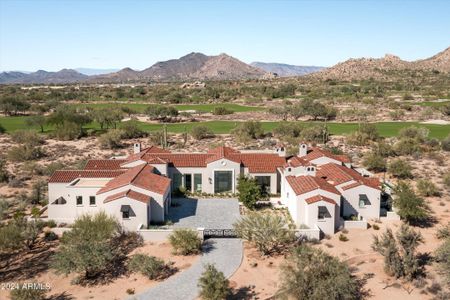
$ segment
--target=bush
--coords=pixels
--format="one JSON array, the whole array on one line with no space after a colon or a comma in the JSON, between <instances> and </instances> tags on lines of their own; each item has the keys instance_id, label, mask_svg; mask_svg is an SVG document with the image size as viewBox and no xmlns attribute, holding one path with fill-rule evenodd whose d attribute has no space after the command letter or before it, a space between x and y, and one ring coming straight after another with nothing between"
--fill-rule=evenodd
<instances>
[{"instance_id":1,"label":"bush","mask_svg":"<svg viewBox=\"0 0 450 300\"><path fill-rule=\"evenodd\" d=\"M443 226L437 230L436 237L439 239L445 239L450 238L450 221L447 225Z\"/></svg>"},{"instance_id":2,"label":"bush","mask_svg":"<svg viewBox=\"0 0 450 300\"><path fill-rule=\"evenodd\" d=\"M158 258L152 256L148 256L143 254L134 254L130 259L128 265L129 269L133 272L140 272L145 276L152 280L159 279L167 277L167 271L168 269L164 261Z\"/></svg>"},{"instance_id":3,"label":"bush","mask_svg":"<svg viewBox=\"0 0 450 300\"><path fill-rule=\"evenodd\" d=\"M197 140L201 140L209 137L213 137L214 135L214 134L210 128L204 125L197 125L192 128L191 133L192 137Z\"/></svg>"},{"instance_id":4,"label":"bush","mask_svg":"<svg viewBox=\"0 0 450 300\"><path fill-rule=\"evenodd\" d=\"M21 144L27 144L31 146L38 146L42 144L43 144L44 140L43 139L39 134L34 131L30 130L16 130L18 131L14 131L11 135L11 139L15 142Z\"/></svg>"},{"instance_id":5,"label":"bush","mask_svg":"<svg viewBox=\"0 0 450 300\"><path fill-rule=\"evenodd\" d=\"M264 137L264 131L260 122L254 121L246 121L248 122L240 123L232 132L238 141L242 142L246 142L253 139L258 139Z\"/></svg>"},{"instance_id":6,"label":"bush","mask_svg":"<svg viewBox=\"0 0 450 300\"><path fill-rule=\"evenodd\" d=\"M197 231L190 229L175 229L169 237L169 241L173 248L175 254L187 255L196 254L200 252L202 243L200 238L198 235Z\"/></svg>"},{"instance_id":7,"label":"bush","mask_svg":"<svg viewBox=\"0 0 450 300\"><path fill-rule=\"evenodd\" d=\"M412 172L412 168L410 164L407 161L399 159L395 159L389 164L388 168L388 172L390 173L394 176L400 179L404 179L411 178L413 177Z\"/></svg>"},{"instance_id":8,"label":"bush","mask_svg":"<svg viewBox=\"0 0 450 300\"><path fill-rule=\"evenodd\" d=\"M123 123L120 127L122 135L121 137L124 139L129 139L140 138L145 136L145 132L141 130L138 126L137 122L133 121L130 121Z\"/></svg>"},{"instance_id":9,"label":"bush","mask_svg":"<svg viewBox=\"0 0 450 300\"><path fill-rule=\"evenodd\" d=\"M29 283L19 283L19 288L11 290L10 294L11 300L43 300L46 298L45 295L46 293L45 284L41 283L33 282Z\"/></svg>"},{"instance_id":10,"label":"bush","mask_svg":"<svg viewBox=\"0 0 450 300\"><path fill-rule=\"evenodd\" d=\"M200 287L200 297L205 300L215 300L226 299L229 294L230 294L231 290L229 286L229 282L223 273L223 272L218 271L212 264L208 264L204 266L204 271L199 279L198 284L199 289Z\"/></svg>"},{"instance_id":11,"label":"bush","mask_svg":"<svg viewBox=\"0 0 450 300\"><path fill-rule=\"evenodd\" d=\"M393 204L397 210L398 215L407 222L411 224L419 224L428 221L430 216L429 210L424 200L420 197L416 195L412 189L408 184L400 181L395 189Z\"/></svg>"},{"instance_id":12,"label":"bush","mask_svg":"<svg viewBox=\"0 0 450 300\"><path fill-rule=\"evenodd\" d=\"M55 138L59 140L74 140L80 138L83 134L82 130L81 130L80 126L75 123L71 122L65 122L65 123L58 127L53 131L51 135Z\"/></svg>"},{"instance_id":13,"label":"bush","mask_svg":"<svg viewBox=\"0 0 450 300\"><path fill-rule=\"evenodd\" d=\"M122 147L122 138L123 134L122 130L116 129L112 129L100 136L99 139L100 146L105 149L116 149Z\"/></svg>"},{"instance_id":14,"label":"bush","mask_svg":"<svg viewBox=\"0 0 450 300\"><path fill-rule=\"evenodd\" d=\"M375 124L367 123L361 123L357 131L351 134L347 137L347 142L350 144L362 146L366 145L370 142L371 142L379 140L379 134Z\"/></svg>"},{"instance_id":15,"label":"bush","mask_svg":"<svg viewBox=\"0 0 450 300\"><path fill-rule=\"evenodd\" d=\"M250 209L254 209L258 200L262 197L261 188L257 183L256 179L244 176L240 176L238 180L238 184L237 188L238 192L238 198L241 203L246 207Z\"/></svg>"},{"instance_id":16,"label":"bush","mask_svg":"<svg viewBox=\"0 0 450 300\"><path fill-rule=\"evenodd\" d=\"M426 197L435 196L439 196L440 194L435 184L429 180L425 179L421 179L417 181L417 188L420 195Z\"/></svg>"},{"instance_id":17,"label":"bush","mask_svg":"<svg viewBox=\"0 0 450 300\"><path fill-rule=\"evenodd\" d=\"M6 132L6 130L2 124L0 124L0 134L2 134Z\"/></svg>"},{"instance_id":18,"label":"bush","mask_svg":"<svg viewBox=\"0 0 450 300\"><path fill-rule=\"evenodd\" d=\"M444 151L450 151L450 133L443 141L442 139L441 146Z\"/></svg>"},{"instance_id":19,"label":"bush","mask_svg":"<svg viewBox=\"0 0 450 300\"><path fill-rule=\"evenodd\" d=\"M345 242L347 242L349 240L347 236L341 233L339 236L339 240Z\"/></svg>"},{"instance_id":20,"label":"bush","mask_svg":"<svg viewBox=\"0 0 450 300\"><path fill-rule=\"evenodd\" d=\"M58 238L57 234L56 234L52 231L48 231L44 233L46 234L45 235L44 237L45 241L48 241L46 242L57 240Z\"/></svg>"},{"instance_id":21,"label":"bush","mask_svg":"<svg viewBox=\"0 0 450 300\"><path fill-rule=\"evenodd\" d=\"M41 147L37 147L27 144L23 144L25 145L21 145L14 147L10 148L7 155L9 160L16 162L21 162L39 159L40 158L44 156L46 156Z\"/></svg>"},{"instance_id":22,"label":"bush","mask_svg":"<svg viewBox=\"0 0 450 300\"><path fill-rule=\"evenodd\" d=\"M269 255L274 252L278 252L282 250L284 246L285 246L293 241L294 237L291 231L286 228L286 221L281 216L270 214L252 212L249 214L244 216L237 222L233 226L236 232L239 237L250 242L264 255Z\"/></svg>"},{"instance_id":23,"label":"bush","mask_svg":"<svg viewBox=\"0 0 450 300\"><path fill-rule=\"evenodd\" d=\"M424 242L421 233L413 230L408 225L403 224L394 237L392 230L388 229L379 237L374 235L374 242L373 240L372 248L383 256L385 265L384 264L385 271L388 275L398 277L404 277L411 282L415 278L416 278L420 271L419 258L417 257L415 252L419 244Z\"/></svg>"},{"instance_id":24,"label":"bush","mask_svg":"<svg viewBox=\"0 0 450 300\"><path fill-rule=\"evenodd\" d=\"M214 116L215 115L224 115L233 114L233 111L223 106L218 106L214 108L212 112Z\"/></svg>"},{"instance_id":25,"label":"bush","mask_svg":"<svg viewBox=\"0 0 450 300\"><path fill-rule=\"evenodd\" d=\"M59 250L52 258L51 265L58 273L66 274L77 273L86 279L91 279L106 271L121 255L119 249L119 245L114 238L120 235L121 228L116 219L107 215L103 212L93 215L83 215L75 221L70 231L64 233L61 239Z\"/></svg>"},{"instance_id":26,"label":"bush","mask_svg":"<svg viewBox=\"0 0 450 300\"><path fill-rule=\"evenodd\" d=\"M19 214L16 219L3 226L0 227L0 251L12 251L24 248L25 245L28 249L32 248L37 238L43 227L43 223L39 221L32 221L28 222Z\"/></svg>"},{"instance_id":27,"label":"bush","mask_svg":"<svg viewBox=\"0 0 450 300\"><path fill-rule=\"evenodd\" d=\"M378 155L373 152L372 152L368 154L367 154L364 159L363 161L363 165L369 170L377 172L382 172L386 171L386 167L387 167L386 161L382 156Z\"/></svg>"},{"instance_id":28,"label":"bush","mask_svg":"<svg viewBox=\"0 0 450 300\"><path fill-rule=\"evenodd\" d=\"M421 148L421 142L415 139L407 138L403 138L398 141L398 142L394 144L394 152L398 155L411 155L419 153L421 153L422 149Z\"/></svg>"},{"instance_id":29,"label":"bush","mask_svg":"<svg viewBox=\"0 0 450 300\"><path fill-rule=\"evenodd\" d=\"M439 271L444 278L447 284L450 284L450 238L447 238L444 242L444 243L439 246L435 253L436 260L438 263Z\"/></svg>"},{"instance_id":30,"label":"bush","mask_svg":"<svg viewBox=\"0 0 450 300\"><path fill-rule=\"evenodd\" d=\"M447 189L450 189L450 172L447 172L447 173L443 175L442 180L442 181L444 185Z\"/></svg>"},{"instance_id":31,"label":"bush","mask_svg":"<svg viewBox=\"0 0 450 300\"><path fill-rule=\"evenodd\" d=\"M300 139L307 142L314 142L325 143L328 139L328 132L326 127L320 125L316 125L314 126L310 126L303 129L300 135Z\"/></svg>"},{"instance_id":32,"label":"bush","mask_svg":"<svg viewBox=\"0 0 450 300\"><path fill-rule=\"evenodd\" d=\"M10 178L10 174L8 170L7 171L6 161L4 159L0 159L0 183L7 182L8 182L9 178Z\"/></svg>"},{"instance_id":33,"label":"bush","mask_svg":"<svg viewBox=\"0 0 450 300\"><path fill-rule=\"evenodd\" d=\"M9 205L8 201L4 199L0 199L0 221L2 221L7 214L8 208L9 210Z\"/></svg>"},{"instance_id":34,"label":"bush","mask_svg":"<svg viewBox=\"0 0 450 300\"><path fill-rule=\"evenodd\" d=\"M316 249L304 244L294 249L291 254L281 266L280 277L280 286L276 296L283 299L308 299L312 300L333 299L345 299L350 300L362 299L366 293L362 287L362 283L353 276L345 263L319 249Z\"/></svg>"}]
</instances>

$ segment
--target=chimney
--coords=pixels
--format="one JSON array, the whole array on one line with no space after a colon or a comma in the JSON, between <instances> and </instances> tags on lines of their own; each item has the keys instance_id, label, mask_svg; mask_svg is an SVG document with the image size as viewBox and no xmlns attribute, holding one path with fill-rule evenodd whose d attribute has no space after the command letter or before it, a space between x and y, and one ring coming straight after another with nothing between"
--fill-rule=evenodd
<instances>
[{"instance_id":1,"label":"chimney","mask_svg":"<svg viewBox=\"0 0 450 300\"><path fill-rule=\"evenodd\" d=\"M134 152L134 154L140 153L141 151L141 144L139 143L135 143L133 148Z\"/></svg>"},{"instance_id":2,"label":"chimney","mask_svg":"<svg viewBox=\"0 0 450 300\"><path fill-rule=\"evenodd\" d=\"M307 155L307 145L305 144L300 144L299 147L299 152L298 156L301 157L303 157Z\"/></svg>"},{"instance_id":3,"label":"chimney","mask_svg":"<svg viewBox=\"0 0 450 300\"><path fill-rule=\"evenodd\" d=\"M281 157L286 157L286 150L284 146L280 146L276 148L276 153Z\"/></svg>"}]
</instances>

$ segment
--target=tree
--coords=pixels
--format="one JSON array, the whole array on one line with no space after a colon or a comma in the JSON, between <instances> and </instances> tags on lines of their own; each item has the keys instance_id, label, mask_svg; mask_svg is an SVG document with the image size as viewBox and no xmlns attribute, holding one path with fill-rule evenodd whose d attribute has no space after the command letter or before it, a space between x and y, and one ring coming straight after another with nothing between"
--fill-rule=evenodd
<instances>
[{"instance_id":1,"label":"tree","mask_svg":"<svg viewBox=\"0 0 450 300\"><path fill-rule=\"evenodd\" d=\"M122 143L123 131L119 129L112 129L105 133L100 136L98 140L101 147L105 149L116 149L122 147Z\"/></svg>"},{"instance_id":2,"label":"tree","mask_svg":"<svg viewBox=\"0 0 450 300\"><path fill-rule=\"evenodd\" d=\"M183 255L187 255L196 254L200 252L202 243L200 238L198 235L197 231L190 229L175 229L169 237L169 241L174 249L174 253Z\"/></svg>"},{"instance_id":3,"label":"tree","mask_svg":"<svg viewBox=\"0 0 450 300\"><path fill-rule=\"evenodd\" d=\"M435 184L431 181L426 179L419 179L417 182L417 188L420 195L426 197L435 196L439 196L440 194L439 190L438 189Z\"/></svg>"},{"instance_id":4,"label":"tree","mask_svg":"<svg viewBox=\"0 0 450 300\"><path fill-rule=\"evenodd\" d=\"M128 268L133 272L140 272L145 276L152 280L165 278L168 274L169 269L162 259L157 258L153 256L149 256L144 254L134 254L131 258L128 264Z\"/></svg>"},{"instance_id":5,"label":"tree","mask_svg":"<svg viewBox=\"0 0 450 300\"><path fill-rule=\"evenodd\" d=\"M245 122L240 124L235 128L234 128L232 132L239 141L244 142L254 139L262 138L264 135L264 131L260 122L254 121L247 121Z\"/></svg>"},{"instance_id":6,"label":"tree","mask_svg":"<svg viewBox=\"0 0 450 300\"><path fill-rule=\"evenodd\" d=\"M286 121L290 112L290 108L287 106L273 106L275 107L270 107L268 111L269 111L269 113L273 114L281 119L281 120Z\"/></svg>"},{"instance_id":7,"label":"tree","mask_svg":"<svg viewBox=\"0 0 450 300\"><path fill-rule=\"evenodd\" d=\"M198 286L200 289L200 297L205 300L216 300L225 299L229 295L231 291L229 286L229 282L223 273L217 270L214 265L210 264L205 264L204 271L198 281Z\"/></svg>"},{"instance_id":8,"label":"tree","mask_svg":"<svg viewBox=\"0 0 450 300\"><path fill-rule=\"evenodd\" d=\"M6 130L2 124L0 124L0 134L2 134L6 132Z\"/></svg>"},{"instance_id":9,"label":"tree","mask_svg":"<svg viewBox=\"0 0 450 300\"><path fill-rule=\"evenodd\" d=\"M33 247L35 242L43 227L43 223L40 221L31 221L27 222L24 218L17 218L4 225L0 227L0 251L12 251L24 248L25 245L29 250Z\"/></svg>"},{"instance_id":10,"label":"tree","mask_svg":"<svg viewBox=\"0 0 450 300\"><path fill-rule=\"evenodd\" d=\"M419 231L417 232L407 225L403 224L398 231L395 237L391 229L387 229L380 237L375 236L372 244L372 248L383 256L386 264L384 265L385 271L388 275L398 277L396 278L404 277L409 280L416 278L420 270L419 259L416 255L416 250L419 244L423 242L423 238Z\"/></svg>"},{"instance_id":11,"label":"tree","mask_svg":"<svg viewBox=\"0 0 450 300\"><path fill-rule=\"evenodd\" d=\"M261 188L257 183L256 179L250 177L244 176L240 176L238 180L238 184L237 188L239 201L246 207L250 209L254 209L258 200L262 197Z\"/></svg>"},{"instance_id":12,"label":"tree","mask_svg":"<svg viewBox=\"0 0 450 300\"><path fill-rule=\"evenodd\" d=\"M428 207L425 202L424 199L416 195L410 185L404 182L399 182L395 190L393 204L396 209L396 211L400 217L410 224L418 224L425 221L429 220L430 215Z\"/></svg>"},{"instance_id":13,"label":"tree","mask_svg":"<svg viewBox=\"0 0 450 300\"><path fill-rule=\"evenodd\" d=\"M450 133L443 141L442 139L441 146L444 151L450 151ZM0 132L1 134L1 130Z\"/></svg>"},{"instance_id":14,"label":"tree","mask_svg":"<svg viewBox=\"0 0 450 300\"><path fill-rule=\"evenodd\" d=\"M394 176L400 179L404 179L411 178L413 177L412 172L412 168L410 164L406 161L401 159L394 159L388 166L388 172L392 174Z\"/></svg>"},{"instance_id":15,"label":"tree","mask_svg":"<svg viewBox=\"0 0 450 300\"><path fill-rule=\"evenodd\" d=\"M140 129L137 122L135 121L126 121L128 122L124 122L120 128L122 132L122 138L127 139L141 138L141 137L145 136L145 132Z\"/></svg>"},{"instance_id":16,"label":"tree","mask_svg":"<svg viewBox=\"0 0 450 300\"><path fill-rule=\"evenodd\" d=\"M64 140L68 140L73 139L80 137L84 134L83 130L83 126L91 122L92 120L89 113L80 110L73 106L67 105L58 105L52 114L48 116L48 123L56 126L55 136L60 139Z\"/></svg>"},{"instance_id":17,"label":"tree","mask_svg":"<svg viewBox=\"0 0 450 300\"><path fill-rule=\"evenodd\" d=\"M377 172L382 172L386 171L386 160L381 156L373 152L370 152L364 157L363 164L368 170L371 170Z\"/></svg>"},{"instance_id":18,"label":"tree","mask_svg":"<svg viewBox=\"0 0 450 300\"><path fill-rule=\"evenodd\" d=\"M224 115L233 114L233 110L227 109L226 107L222 106L217 106L216 108L215 106L212 112L213 115Z\"/></svg>"},{"instance_id":19,"label":"tree","mask_svg":"<svg viewBox=\"0 0 450 300\"><path fill-rule=\"evenodd\" d=\"M341 300L362 299L365 295L361 282L354 278L351 274L347 265L336 258L327 254L322 250L313 248L304 244L293 250L291 255L287 259L285 263L281 265L280 280L280 287L276 295L282 299L304 299L313 300L332 299Z\"/></svg>"},{"instance_id":20,"label":"tree","mask_svg":"<svg viewBox=\"0 0 450 300\"><path fill-rule=\"evenodd\" d=\"M0 158L0 183L9 181L10 175L10 174L8 170L6 165L6 161L5 160Z\"/></svg>"},{"instance_id":21,"label":"tree","mask_svg":"<svg viewBox=\"0 0 450 300\"><path fill-rule=\"evenodd\" d=\"M270 214L252 212L251 214L245 215L233 225L236 232L239 237L246 240L255 245L258 250L264 255L270 255L271 253L280 251L284 246L292 241L294 237L291 231L286 228L286 221L281 216Z\"/></svg>"},{"instance_id":22,"label":"tree","mask_svg":"<svg viewBox=\"0 0 450 300\"><path fill-rule=\"evenodd\" d=\"M44 283L32 282L26 282L24 283L19 283L17 288L11 290L10 295L11 300L42 300L46 299L45 294L46 296L46 291Z\"/></svg>"},{"instance_id":23,"label":"tree","mask_svg":"<svg viewBox=\"0 0 450 300\"><path fill-rule=\"evenodd\" d=\"M376 124L366 123L359 123L359 126L357 131L351 134L347 137L347 143L362 146L366 145L370 142L378 141L380 139L379 135L378 130L375 125Z\"/></svg>"},{"instance_id":24,"label":"tree","mask_svg":"<svg viewBox=\"0 0 450 300\"><path fill-rule=\"evenodd\" d=\"M197 125L192 128L191 133L192 137L197 140L201 140L209 137L213 137L214 135L214 134L210 128L204 125Z\"/></svg>"},{"instance_id":25,"label":"tree","mask_svg":"<svg viewBox=\"0 0 450 300\"><path fill-rule=\"evenodd\" d=\"M33 126L38 127L40 128L40 132L43 133L44 131L44 126L47 122L47 120L45 116L41 115L35 115L28 117L25 121L27 126Z\"/></svg>"},{"instance_id":26,"label":"tree","mask_svg":"<svg viewBox=\"0 0 450 300\"><path fill-rule=\"evenodd\" d=\"M177 109L172 106L151 105L150 105L145 109L145 113L152 119L159 120L163 120L170 117L174 117L178 116L179 113Z\"/></svg>"},{"instance_id":27,"label":"tree","mask_svg":"<svg viewBox=\"0 0 450 300\"><path fill-rule=\"evenodd\" d=\"M61 239L59 251L55 254L51 263L52 267L59 273L65 274L76 273L87 279L91 279L108 269L108 268L119 255L118 243L113 240L119 235L121 228L116 220L102 212L95 215L84 215L78 218L73 225L71 230L65 233Z\"/></svg>"},{"instance_id":28,"label":"tree","mask_svg":"<svg viewBox=\"0 0 450 300\"><path fill-rule=\"evenodd\" d=\"M39 180L32 184L31 198L30 196L31 202L33 204L44 204L45 200L46 201L44 197L47 187L47 182L43 180Z\"/></svg>"},{"instance_id":29,"label":"tree","mask_svg":"<svg viewBox=\"0 0 450 300\"><path fill-rule=\"evenodd\" d=\"M448 237L447 237L444 242L444 243L439 246L435 253L436 260L438 263L439 268L439 272L442 274L445 279L446 283L450 286L450 238Z\"/></svg>"}]
</instances>

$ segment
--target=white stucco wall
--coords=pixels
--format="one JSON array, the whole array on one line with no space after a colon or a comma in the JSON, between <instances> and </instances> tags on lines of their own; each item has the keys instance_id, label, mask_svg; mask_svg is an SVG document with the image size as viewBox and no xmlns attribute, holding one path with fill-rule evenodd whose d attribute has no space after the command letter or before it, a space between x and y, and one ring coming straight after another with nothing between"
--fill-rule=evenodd
<instances>
[{"instance_id":1,"label":"white stucco wall","mask_svg":"<svg viewBox=\"0 0 450 300\"><path fill-rule=\"evenodd\" d=\"M145 203L124 197L125 198L118 199L108 202L104 204L105 211L109 214L115 217L124 228L130 231L136 231L140 223L141 224L148 225L148 220L149 206ZM122 219L121 205L128 205L131 207L132 211L129 219Z\"/></svg>"},{"instance_id":2,"label":"white stucco wall","mask_svg":"<svg viewBox=\"0 0 450 300\"><path fill-rule=\"evenodd\" d=\"M323 156L316 159L310 161L311 163L320 166L329 163L333 163L338 165L342 165L342 162L325 156Z\"/></svg>"},{"instance_id":3,"label":"white stucco wall","mask_svg":"<svg viewBox=\"0 0 450 300\"><path fill-rule=\"evenodd\" d=\"M354 215L358 215L362 216L366 220L374 219L378 219L380 216L380 202L381 194L380 190L368 186L362 185L349 189L343 191L341 187L347 185L345 184L336 187L341 191L343 198L343 215L346 216ZM359 205L359 194L366 194L371 204L360 208Z\"/></svg>"}]
</instances>

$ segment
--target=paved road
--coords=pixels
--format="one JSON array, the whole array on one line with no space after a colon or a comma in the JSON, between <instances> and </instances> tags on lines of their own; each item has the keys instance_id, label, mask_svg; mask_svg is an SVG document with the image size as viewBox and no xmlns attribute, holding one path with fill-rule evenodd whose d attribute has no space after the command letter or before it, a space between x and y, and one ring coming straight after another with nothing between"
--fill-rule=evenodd
<instances>
[{"instance_id":1,"label":"paved road","mask_svg":"<svg viewBox=\"0 0 450 300\"><path fill-rule=\"evenodd\" d=\"M174 202L180 205L180 206L171 207L169 211L169 217L174 223L173 227L186 227L195 229L201 227L208 229L233 229L232 224L237 221L240 215L239 210L239 202L235 199L183 199L173 199Z\"/></svg>"},{"instance_id":2,"label":"paved road","mask_svg":"<svg viewBox=\"0 0 450 300\"><path fill-rule=\"evenodd\" d=\"M198 297L199 290L197 286L198 281L203 271L204 265L208 263L215 264L216 268L224 273L226 277L231 276L241 264L242 258L242 241L239 239L210 239L205 241L203 248L203 253L199 260L192 266L188 269L174 276L141 294L129 298L129 299L150 300L192 300Z\"/></svg>"}]
</instances>

